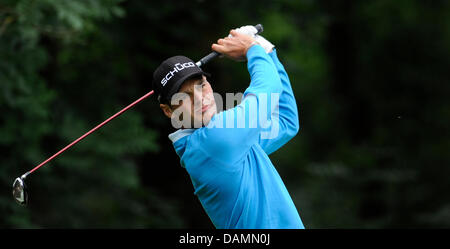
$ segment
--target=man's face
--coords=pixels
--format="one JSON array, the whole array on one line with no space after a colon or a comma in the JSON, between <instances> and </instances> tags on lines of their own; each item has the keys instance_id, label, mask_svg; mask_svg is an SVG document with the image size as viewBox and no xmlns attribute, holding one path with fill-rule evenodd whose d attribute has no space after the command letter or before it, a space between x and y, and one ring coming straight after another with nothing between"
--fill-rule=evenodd
<instances>
[{"instance_id":1,"label":"man's face","mask_svg":"<svg viewBox=\"0 0 450 249\"><path fill-rule=\"evenodd\" d=\"M210 121L213 115L217 113L217 108L211 86L204 75L200 78L196 78L185 81L180 88L177 94L175 94L171 99L176 100L174 105L173 101L170 106L162 104L160 106L168 118L178 118L185 121L187 117L173 117L174 112L184 114L181 116L190 115L190 128L202 126L206 126ZM183 125L184 128L189 128L185 125Z\"/></svg>"}]
</instances>

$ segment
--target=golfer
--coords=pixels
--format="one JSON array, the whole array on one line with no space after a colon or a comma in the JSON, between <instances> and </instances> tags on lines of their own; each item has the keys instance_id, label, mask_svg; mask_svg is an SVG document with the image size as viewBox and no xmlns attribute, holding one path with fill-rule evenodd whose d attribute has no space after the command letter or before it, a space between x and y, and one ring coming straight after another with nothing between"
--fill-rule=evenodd
<instances>
[{"instance_id":1,"label":"golfer","mask_svg":"<svg viewBox=\"0 0 450 249\"><path fill-rule=\"evenodd\" d=\"M244 93L241 102L233 108L219 112L214 97L212 88L203 71L189 58L182 56L175 56L166 60L155 70L152 83L160 103L160 107L166 116L172 119L172 124L181 124L177 131L169 135L181 163L190 176L196 195L215 227L221 229L298 229L304 228L298 212L280 176L269 158L270 154L277 150L297 134L299 127L297 106L287 73L278 59L274 46L256 32L252 26L245 26L231 31L229 36L218 40L211 49L237 61L246 60L251 81Z\"/></svg>"}]
</instances>

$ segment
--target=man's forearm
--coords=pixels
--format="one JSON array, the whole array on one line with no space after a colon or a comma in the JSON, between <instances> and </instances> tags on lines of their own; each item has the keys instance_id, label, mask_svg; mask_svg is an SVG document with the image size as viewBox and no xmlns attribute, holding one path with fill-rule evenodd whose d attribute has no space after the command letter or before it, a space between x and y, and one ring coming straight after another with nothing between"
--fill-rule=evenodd
<instances>
[{"instance_id":1,"label":"man's forearm","mask_svg":"<svg viewBox=\"0 0 450 249\"><path fill-rule=\"evenodd\" d=\"M296 135L299 129L299 125L298 112L296 102L288 76L284 68L278 59L276 54L276 50L275 50L269 54L281 80L282 92L279 99L278 106L274 112L272 112L271 123L271 127L264 131L273 134L273 128L276 135L275 137L270 136L270 139L266 139L261 135L259 142L260 145L267 154L270 154L278 149L289 141L293 137Z\"/></svg>"},{"instance_id":2,"label":"man's forearm","mask_svg":"<svg viewBox=\"0 0 450 249\"><path fill-rule=\"evenodd\" d=\"M282 87L280 78L276 68L271 58L260 45L255 45L250 47L247 53L247 66L251 79L250 85L244 93L244 97L248 94L259 94L264 93L269 95L273 93L281 94L282 90Z\"/></svg>"},{"instance_id":3,"label":"man's forearm","mask_svg":"<svg viewBox=\"0 0 450 249\"><path fill-rule=\"evenodd\" d=\"M281 132L290 137L295 136L299 129L299 124L298 109L295 97L292 88L289 77L284 67L279 60L276 53L275 49L270 55L277 69L281 82L283 91L282 92L279 103L279 119L281 123L280 127L284 127L285 131Z\"/></svg>"}]
</instances>

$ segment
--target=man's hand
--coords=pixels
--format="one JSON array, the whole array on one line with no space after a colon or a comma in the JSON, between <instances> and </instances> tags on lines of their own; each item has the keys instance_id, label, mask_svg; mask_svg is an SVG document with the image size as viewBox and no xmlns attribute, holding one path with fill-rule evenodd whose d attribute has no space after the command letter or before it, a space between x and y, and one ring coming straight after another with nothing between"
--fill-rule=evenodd
<instances>
[{"instance_id":1,"label":"man's hand","mask_svg":"<svg viewBox=\"0 0 450 249\"><path fill-rule=\"evenodd\" d=\"M239 33L248 35L254 38L255 38L256 42L260 45L265 49L266 53L269 53L273 51L274 45L262 36L257 34L257 31L255 27L251 25L247 25L236 29L237 32Z\"/></svg>"},{"instance_id":2,"label":"man's hand","mask_svg":"<svg viewBox=\"0 0 450 249\"><path fill-rule=\"evenodd\" d=\"M217 41L217 44L212 44L212 50L225 55L226 56L237 61L246 61L246 54L249 48L254 45L257 44L254 38L248 35L237 32L235 30L231 30L230 33L231 36L226 37Z\"/></svg>"}]
</instances>

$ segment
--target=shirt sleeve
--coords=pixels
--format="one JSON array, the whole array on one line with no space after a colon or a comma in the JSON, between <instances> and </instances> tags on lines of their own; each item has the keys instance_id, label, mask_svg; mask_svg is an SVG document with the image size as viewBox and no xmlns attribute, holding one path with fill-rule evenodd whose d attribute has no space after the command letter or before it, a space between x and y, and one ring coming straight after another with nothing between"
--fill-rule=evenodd
<instances>
[{"instance_id":1,"label":"shirt sleeve","mask_svg":"<svg viewBox=\"0 0 450 249\"><path fill-rule=\"evenodd\" d=\"M281 94L282 90L281 81L278 73L272 59L260 45L253 45L247 52L247 66L251 79L251 83L244 93L242 102L235 107L214 115L209 124L195 133L196 139L204 152L210 155L216 160L229 164L234 163L242 159L253 145L258 143L261 130L270 123L271 113L270 108L261 108L267 100L273 94ZM265 106L271 106L266 104Z\"/></svg>"},{"instance_id":2,"label":"shirt sleeve","mask_svg":"<svg viewBox=\"0 0 450 249\"><path fill-rule=\"evenodd\" d=\"M281 81L282 91L276 107L271 113L270 123L268 128L262 130L259 139L259 144L268 155L279 149L297 134L299 129L299 122L297 104L292 89L289 78L283 66L279 60L275 48L269 55L273 62Z\"/></svg>"}]
</instances>

